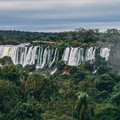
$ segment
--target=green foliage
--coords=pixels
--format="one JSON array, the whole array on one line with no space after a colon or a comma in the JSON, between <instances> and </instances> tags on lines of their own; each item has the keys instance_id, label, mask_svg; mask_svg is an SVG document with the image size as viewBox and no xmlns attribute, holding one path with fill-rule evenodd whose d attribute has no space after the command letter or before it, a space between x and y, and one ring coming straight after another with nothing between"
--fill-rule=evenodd
<instances>
[{"instance_id":1,"label":"green foliage","mask_svg":"<svg viewBox=\"0 0 120 120\"><path fill-rule=\"evenodd\" d=\"M29 76L29 75L27 70L24 70L21 72L21 76L24 81L28 81L27 80Z\"/></svg>"},{"instance_id":2,"label":"green foliage","mask_svg":"<svg viewBox=\"0 0 120 120\"><path fill-rule=\"evenodd\" d=\"M3 65L6 65L13 64L13 60L12 62L11 57L5 56L4 57L0 59L0 63Z\"/></svg>"},{"instance_id":3,"label":"green foliage","mask_svg":"<svg viewBox=\"0 0 120 120\"><path fill-rule=\"evenodd\" d=\"M104 105L100 110L99 108L96 113L95 119L100 120L119 120L120 118L120 108L118 107L114 107L113 105L108 104Z\"/></svg>"},{"instance_id":4,"label":"green foliage","mask_svg":"<svg viewBox=\"0 0 120 120\"><path fill-rule=\"evenodd\" d=\"M113 71L108 71L107 74L112 78L114 82L120 82L120 76L119 76L117 71L115 70L111 70Z\"/></svg>"},{"instance_id":5,"label":"green foliage","mask_svg":"<svg viewBox=\"0 0 120 120\"><path fill-rule=\"evenodd\" d=\"M61 61L58 61L56 66L57 66L58 73L59 71L61 73L63 70L65 66L65 64L63 60L59 60Z\"/></svg>"},{"instance_id":6,"label":"green foliage","mask_svg":"<svg viewBox=\"0 0 120 120\"><path fill-rule=\"evenodd\" d=\"M80 66L74 67L76 66L69 66L65 64L62 60L56 64L57 68L57 72L53 75L49 75L43 76L43 70L35 70L35 66L28 65L24 68L20 65L10 65L11 62L6 62L7 59L9 61L9 57L6 57L0 60L3 66L0 69L0 120L41 120L42 118L46 120L120 120L120 76L118 73L118 71L108 65L107 61L103 57L98 56L94 61L83 62ZM30 42L35 39L42 40L51 41L55 41L55 47L58 46L61 52L65 47L70 46L77 46L81 45L90 46L97 42L99 39L106 35L111 34L116 34L117 37L120 34L116 31L112 32L113 31L108 31L105 35L101 33L101 34L96 30L91 30L79 29L74 31L62 33L38 33L20 32L20 36L16 36L19 32L12 35L12 31L10 32L3 32L3 37L6 33L9 37L11 36L16 38L16 41L20 42L24 41ZM0 39L2 43L6 43L10 41L4 40L4 37ZM65 71L67 74L64 75ZM104 39L103 41L108 39ZM109 36L106 37L109 38Z\"/></svg>"},{"instance_id":7,"label":"green foliage","mask_svg":"<svg viewBox=\"0 0 120 120\"><path fill-rule=\"evenodd\" d=\"M71 75L75 74L78 70L79 69L75 66L71 66L69 70L69 72Z\"/></svg>"},{"instance_id":8,"label":"green foliage","mask_svg":"<svg viewBox=\"0 0 120 120\"><path fill-rule=\"evenodd\" d=\"M93 107L90 107L88 103L89 101L88 100L89 98L87 94L85 93L83 93L79 92L78 94L77 92L78 98L77 105L75 111L75 117L79 120L89 120L94 116L94 112L92 108Z\"/></svg>"},{"instance_id":9,"label":"green foliage","mask_svg":"<svg viewBox=\"0 0 120 120\"><path fill-rule=\"evenodd\" d=\"M80 68L78 68L78 70L73 74L71 74L71 78L72 76L71 81L75 84L77 84L82 81L85 80L87 73L86 71Z\"/></svg>"},{"instance_id":10,"label":"green foliage","mask_svg":"<svg viewBox=\"0 0 120 120\"><path fill-rule=\"evenodd\" d=\"M115 70L110 66L109 66L105 58L103 58L99 55L97 55L95 61L93 63L94 67L95 65L95 70L97 70L97 72L99 75L104 74L111 71L111 70Z\"/></svg>"},{"instance_id":11,"label":"green foliage","mask_svg":"<svg viewBox=\"0 0 120 120\"><path fill-rule=\"evenodd\" d=\"M6 65L2 67L1 70L1 75L3 79L7 79L16 83L19 83L20 81L20 75L19 71L16 66L12 65Z\"/></svg>"},{"instance_id":12,"label":"green foliage","mask_svg":"<svg viewBox=\"0 0 120 120\"><path fill-rule=\"evenodd\" d=\"M1 115L2 119L2 120L7 119L7 115L9 115L7 113L13 109L14 105L16 105L18 97L19 97L18 92L17 86L13 83L9 81L5 80L0 80L0 112L2 116Z\"/></svg>"},{"instance_id":13,"label":"green foliage","mask_svg":"<svg viewBox=\"0 0 120 120\"><path fill-rule=\"evenodd\" d=\"M47 78L43 76L42 76L35 72L36 73L31 74L28 79L27 91L30 92L32 89L33 93L33 94L37 100L45 101L49 101L51 100L51 96L55 94L57 91L57 85L55 80L51 78Z\"/></svg>"},{"instance_id":14,"label":"green foliage","mask_svg":"<svg viewBox=\"0 0 120 120\"><path fill-rule=\"evenodd\" d=\"M107 42L108 41L113 42L114 43L119 41L120 39L120 31L116 29L108 29L108 31L107 29L104 35L104 36Z\"/></svg>"},{"instance_id":15,"label":"green foliage","mask_svg":"<svg viewBox=\"0 0 120 120\"><path fill-rule=\"evenodd\" d=\"M67 100L67 103L71 105L72 117L74 120L74 115L75 105L77 98L76 91L74 90L68 90L66 94L65 95L65 100Z\"/></svg>"},{"instance_id":16,"label":"green foliage","mask_svg":"<svg viewBox=\"0 0 120 120\"><path fill-rule=\"evenodd\" d=\"M107 63L104 57L103 59L99 54L97 57L96 55L95 64L96 67L103 65L106 65Z\"/></svg>"},{"instance_id":17,"label":"green foliage","mask_svg":"<svg viewBox=\"0 0 120 120\"><path fill-rule=\"evenodd\" d=\"M113 95L111 99L112 103L113 104L117 104L115 105L120 106L120 93L117 93Z\"/></svg>"},{"instance_id":18,"label":"green foliage","mask_svg":"<svg viewBox=\"0 0 120 120\"><path fill-rule=\"evenodd\" d=\"M101 91L105 90L109 92L112 92L113 91L114 83L113 79L107 74L102 74L104 75L100 75L96 81L96 85L97 89Z\"/></svg>"},{"instance_id":19,"label":"green foliage","mask_svg":"<svg viewBox=\"0 0 120 120\"><path fill-rule=\"evenodd\" d=\"M114 43L119 41L120 39L120 31L116 29L109 29L105 32L103 33L99 32L99 29L89 29L79 28L73 31L64 32L56 33L48 33L40 32L42 33L37 32L33 32L15 31L5 31L1 30L0 33L0 44L10 44L14 45L22 43L28 42L32 43L32 41L50 41L58 43L54 46L58 46L60 49L61 51L64 47L69 46L75 46L73 47L81 46L83 44L88 46L100 41L105 42L114 42Z\"/></svg>"},{"instance_id":20,"label":"green foliage","mask_svg":"<svg viewBox=\"0 0 120 120\"><path fill-rule=\"evenodd\" d=\"M21 102L19 101L15 107L14 107L10 113L9 118L11 120L42 120L42 115L41 117L42 111L42 109L40 103L37 101L36 101L34 97L29 95L26 101L27 102Z\"/></svg>"},{"instance_id":21,"label":"green foliage","mask_svg":"<svg viewBox=\"0 0 120 120\"><path fill-rule=\"evenodd\" d=\"M56 47L61 51L63 51L63 49L69 46L69 45L64 42L61 42L57 44Z\"/></svg>"},{"instance_id":22,"label":"green foliage","mask_svg":"<svg viewBox=\"0 0 120 120\"><path fill-rule=\"evenodd\" d=\"M29 72L33 72L36 68L35 65L27 65L23 68L25 69L29 71Z\"/></svg>"},{"instance_id":23,"label":"green foliage","mask_svg":"<svg viewBox=\"0 0 120 120\"><path fill-rule=\"evenodd\" d=\"M88 70L92 72L94 69L94 62L92 61L86 61L88 62L83 62L81 65L82 69Z\"/></svg>"}]
</instances>

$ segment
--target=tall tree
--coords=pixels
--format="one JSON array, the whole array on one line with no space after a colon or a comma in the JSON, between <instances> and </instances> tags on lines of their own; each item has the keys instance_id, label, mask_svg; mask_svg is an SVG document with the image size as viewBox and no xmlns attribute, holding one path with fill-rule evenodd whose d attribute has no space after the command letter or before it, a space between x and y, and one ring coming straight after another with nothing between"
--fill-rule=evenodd
<instances>
[{"instance_id":1,"label":"tall tree","mask_svg":"<svg viewBox=\"0 0 120 120\"><path fill-rule=\"evenodd\" d=\"M89 104L89 98L87 94L85 93L78 92L77 95L78 95L78 99L75 112L75 117L79 120L91 120L91 117L95 116L94 115L94 110L92 108Z\"/></svg>"}]
</instances>

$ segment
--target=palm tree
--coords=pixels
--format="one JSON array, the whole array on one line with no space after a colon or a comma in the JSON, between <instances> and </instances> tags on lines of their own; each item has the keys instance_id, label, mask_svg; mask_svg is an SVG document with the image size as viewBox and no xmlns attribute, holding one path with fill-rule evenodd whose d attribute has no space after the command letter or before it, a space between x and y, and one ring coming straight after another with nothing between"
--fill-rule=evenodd
<instances>
[{"instance_id":1,"label":"palm tree","mask_svg":"<svg viewBox=\"0 0 120 120\"><path fill-rule=\"evenodd\" d=\"M90 119L94 116L94 112L93 108L89 105L89 96L85 93L83 93L79 92L78 94L77 92L78 98L78 99L75 111L75 117L79 120L92 120Z\"/></svg>"}]
</instances>

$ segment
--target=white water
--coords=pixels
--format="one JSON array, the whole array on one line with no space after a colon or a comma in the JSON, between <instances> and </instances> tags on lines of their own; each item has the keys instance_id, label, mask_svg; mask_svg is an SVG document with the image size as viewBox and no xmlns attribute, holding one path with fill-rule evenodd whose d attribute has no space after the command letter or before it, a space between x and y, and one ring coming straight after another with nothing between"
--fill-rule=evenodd
<instances>
[{"instance_id":1,"label":"white water","mask_svg":"<svg viewBox=\"0 0 120 120\"><path fill-rule=\"evenodd\" d=\"M69 65L73 66L77 66L84 61L83 56L83 48L78 47L76 48L66 48L63 54L62 59Z\"/></svg>"},{"instance_id":2,"label":"white water","mask_svg":"<svg viewBox=\"0 0 120 120\"><path fill-rule=\"evenodd\" d=\"M54 62L58 60L58 58L59 54L57 49L55 49L48 47L45 48L41 46L37 46L33 47L34 46L29 47L18 45L19 46L6 45L4 46L0 46L0 58L3 58L5 56L10 56L14 64L23 64L21 65L26 66L28 64L33 65L31 64L36 64L36 68L50 67L54 64Z\"/></svg>"},{"instance_id":3,"label":"white water","mask_svg":"<svg viewBox=\"0 0 120 120\"><path fill-rule=\"evenodd\" d=\"M57 70L57 68L54 68L50 73L52 76Z\"/></svg>"},{"instance_id":4,"label":"white water","mask_svg":"<svg viewBox=\"0 0 120 120\"><path fill-rule=\"evenodd\" d=\"M84 49L79 47L73 48L69 48L69 47L65 49L63 55L62 59L69 65L74 66L78 66L79 65L84 61L92 60L96 58L95 57L96 47L91 47L89 48L85 51L84 50ZM85 52L85 56L84 53Z\"/></svg>"},{"instance_id":5,"label":"white water","mask_svg":"<svg viewBox=\"0 0 120 120\"><path fill-rule=\"evenodd\" d=\"M31 64L35 64L37 69L40 68L46 67L50 67L54 65L58 60L59 56L59 51L57 49L49 47L37 46L25 47L27 46L23 44L21 45L14 46L12 45L4 45L0 46L0 58L4 57L5 56L10 56L14 64L23 64L21 65L26 66L28 64L33 65ZM86 49L86 50L82 48L78 47L75 48L71 47L67 47L64 51L63 53L62 60L64 60L66 63L67 64L71 66L76 66L80 65L83 61L94 60L95 58L95 53L97 48L95 47L91 47ZM110 48L106 48L108 47L104 48L101 48L100 50L100 54L101 56L106 58L106 60L108 60L110 52Z\"/></svg>"},{"instance_id":6,"label":"white water","mask_svg":"<svg viewBox=\"0 0 120 120\"><path fill-rule=\"evenodd\" d=\"M85 61L96 59L95 58L96 47L91 47L87 49L86 52L85 57Z\"/></svg>"},{"instance_id":7,"label":"white water","mask_svg":"<svg viewBox=\"0 0 120 120\"><path fill-rule=\"evenodd\" d=\"M107 60L108 60L110 53L110 48L106 48L108 47L104 48L101 48L100 53L101 56Z\"/></svg>"}]
</instances>

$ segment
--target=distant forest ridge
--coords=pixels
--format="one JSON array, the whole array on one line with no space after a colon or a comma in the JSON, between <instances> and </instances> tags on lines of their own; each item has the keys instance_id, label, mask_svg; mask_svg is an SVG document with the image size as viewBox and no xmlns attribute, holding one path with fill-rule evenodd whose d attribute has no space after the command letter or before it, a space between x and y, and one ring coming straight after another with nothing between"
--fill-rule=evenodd
<instances>
[{"instance_id":1,"label":"distant forest ridge","mask_svg":"<svg viewBox=\"0 0 120 120\"><path fill-rule=\"evenodd\" d=\"M66 44L66 46L78 46L85 43L88 44L90 44L100 42L114 42L119 41L120 37L120 30L114 29L109 29L102 33L103 32L99 32L99 29L90 29L78 28L73 31L63 32L56 33L58 32L53 33L37 32L30 32L10 30L6 31L7 30L0 30L0 44L4 45L5 44L9 44L16 45L22 43L36 41L44 41L55 42L61 44Z\"/></svg>"}]
</instances>

